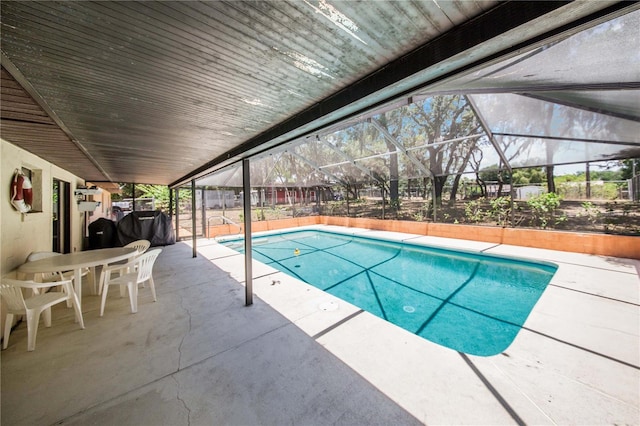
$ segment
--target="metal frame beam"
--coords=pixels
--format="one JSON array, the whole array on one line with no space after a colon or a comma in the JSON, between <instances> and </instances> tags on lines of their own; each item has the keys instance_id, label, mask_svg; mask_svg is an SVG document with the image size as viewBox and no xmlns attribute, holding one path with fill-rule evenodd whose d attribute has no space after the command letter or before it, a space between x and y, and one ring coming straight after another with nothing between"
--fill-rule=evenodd
<instances>
[{"instance_id":1,"label":"metal frame beam","mask_svg":"<svg viewBox=\"0 0 640 426\"><path fill-rule=\"evenodd\" d=\"M579 138L536 135L529 134L507 133L497 132L492 135L511 137L518 137L530 139L537 139L558 141L575 142L583 142L589 144L618 145L627 146L640 146L640 142L630 142L596 139Z\"/></svg>"},{"instance_id":2,"label":"metal frame beam","mask_svg":"<svg viewBox=\"0 0 640 426\"><path fill-rule=\"evenodd\" d=\"M425 89L425 91L413 96L413 101L421 101L435 96L444 95L470 95L493 94L517 94L525 96L537 97L536 93L541 92L594 91L609 91L638 90L640 87L640 82L606 82L604 83L574 83L552 84L541 84L533 86L527 85L511 85L507 87L491 86L493 87L471 88L441 89L436 88L432 90ZM557 100L549 100L550 102L559 103ZM540 100L545 100L542 96Z\"/></svg>"},{"instance_id":3,"label":"metal frame beam","mask_svg":"<svg viewBox=\"0 0 640 426\"><path fill-rule=\"evenodd\" d=\"M479 120L480 124L494 148L505 165L511 174L512 170L511 165L504 152L497 143L493 134L489 126L484 117L480 112L471 96L464 96L471 108L474 114Z\"/></svg>"},{"instance_id":4,"label":"metal frame beam","mask_svg":"<svg viewBox=\"0 0 640 426\"><path fill-rule=\"evenodd\" d=\"M471 139L476 139L485 135L483 134L477 134L451 139L447 140L433 143L429 143L418 146L406 148L407 151L411 151L423 148L427 148L454 143Z\"/></svg>"},{"instance_id":5,"label":"metal frame beam","mask_svg":"<svg viewBox=\"0 0 640 426\"><path fill-rule=\"evenodd\" d=\"M236 174L240 168L240 166L235 166L235 169L223 183L221 186L224 187L226 187L228 183Z\"/></svg>"},{"instance_id":6,"label":"metal frame beam","mask_svg":"<svg viewBox=\"0 0 640 426\"><path fill-rule=\"evenodd\" d=\"M319 136L316 136L317 141L323 144L329 148L334 152L340 156L341 156L348 161L344 163L337 163L334 165L347 164L351 164L376 181L379 180L373 175L369 169L357 163L356 160L346 153L342 151L332 144ZM325 165L324 167L328 167L331 165Z\"/></svg>"},{"instance_id":7,"label":"metal frame beam","mask_svg":"<svg viewBox=\"0 0 640 426\"><path fill-rule=\"evenodd\" d=\"M391 152L385 152L383 153L375 154L363 157L360 157L354 160L357 162L360 161L370 160L369 159L385 157L389 156L395 153Z\"/></svg>"},{"instance_id":8,"label":"metal frame beam","mask_svg":"<svg viewBox=\"0 0 640 426\"><path fill-rule=\"evenodd\" d=\"M197 249L196 244L197 240L196 229L196 190L195 179L191 179L191 201L192 209L191 207L192 223L192 256L193 258L197 257Z\"/></svg>"},{"instance_id":9,"label":"metal frame beam","mask_svg":"<svg viewBox=\"0 0 640 426\"><path fill-rule=\"evenodd\" d=\"M417 168L428 176L432 178L434 177L433 172L425 166L405 148L403 144L392 136L385 127L380 124L377 120L372 118L368 120L383 136L387 140L399 149ZM392 152L389 154L393 154Z\"/></svg>"},{"instance_id":10,"label":"metal frame beam","mask_svg":"<svg viewBox=\"0 0 640 426\"><path fill-rule=\"evenodd\" d=\"M284 152L280 152L282 153L273 153L273 155L269 156L273 158L276 155L280 154L278 158L275 161L271 169L268 173L264 179L262 183L262 187L264 187L267 183L268 179L275 170L275 169L278 164L282 159Z\"/></svg>"},{"instance_id":11,"label":"metal frame beam","mask_svg":"<svg viewBox=\"0 0 640 426\"><path fill-rule=\"evenodd\" d=\"M286 152L295 157L308 164L312 167L317 171L331 178L344 185L347 185L347 182L330 173L323 170L314 162L301 155L296 153L291 150L287 150Z\"/></svg>"},{"instance_id":12,"label":"metal frame beam","mask_svg":"<svg viewBox=\"0 0 640 426\"><path fill-rule=\"evenodd\" d=\"M477 119L497 153L509 172L510 178L510 195L511 215L510 213L511 226L514 226L515 222L515 208L514 197L513 174L513 170L510 163L505 154L498 144L489 126L484 117L480 112L471 96L464 96Z\"/></svg>"},{"instance_id":13,"label":"metal frame beam","mask_svg":"<svg viewBox=\"0 0 640 426\"><path fill-rule=\"evenodd\" d=\"M250 172L250 159L244 159L242 163L243 169L243 203L244 225L244 239L245 261L245 305L249 306L253 304L253 291L252 287L253 279L252 267L251 212L251 195Z\"/></svg>"},{"instance_id":14,"label":"metal frame beam","mask_svg":"<svg viewBox=\"0 0 640 426\"><path fill-rule=\"evenodd\" d=\"M176 241L179 241L179 223L180 207L179 202L180 198L180 194L179 193L180 187L178 187L174 189L175 193L175 233Z\"/></svg>"}]
</instances>

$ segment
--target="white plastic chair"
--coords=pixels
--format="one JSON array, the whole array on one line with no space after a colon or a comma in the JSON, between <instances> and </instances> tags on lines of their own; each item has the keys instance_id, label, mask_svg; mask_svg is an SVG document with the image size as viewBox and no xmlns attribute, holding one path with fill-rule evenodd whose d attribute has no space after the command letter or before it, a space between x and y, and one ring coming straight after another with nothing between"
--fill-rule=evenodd
<instances>
[{"instance_id":1,"label":"white plastic chair","mask_svg":"<svg viewBox=\"0 0 640 426\"><path fill-rule=\"evenodd\" d=\"M100 316L103 316L108 291L108 287L112 285L127 286L130 300L131 312L136 313L137 307L138 284L149 282L154 303L157 300L152 273L153 266L162 249L155 249L142 254L133 261L123 266L132 272L128 272L111 280L111 270L107 269L105 276L100 312Z\"/></svg>"},{"instance_id":2,"label":"white plastic chair","mask_svg":"<svg viewBox=\"0 0 640 426\"><path fill-rule=\"evenodd\" d=\"M55 272L34 274L34 281L38 282L47 283L69 280L74 280L74 271L66 271L64 272ZM62 255L60 254L62 253L46 251L37 251L29 254L27 258L27 262L39 260L45 258ZM90 272L90 268L82 268L82 277L87 276ZM67 301L67 307L71 308L71 301ZM38 294L38 290L36 289L33 294Z\"/></svg>"},{"instance_id":3,"label":"white plastic chair","mask_svg":"<svg viewBox=\"0 0 640 426\"><path fill-rule=\"evenodd\" d=\"M150 241L144 239L135 241L129 243L124 246L126 248L135 248L137 249L139 254L142 254L148 250L150 246Z\"/></svg>"},{"instance_id":4,"label":"white plastic chair","mask_svg":"<svg viewBox=\"0 0 640 426\"><path fill-rule=\"evenodd\" d=\"M46 328L51 326L51 312L49 308L56 304L70 300L74 308L76 318L81 328L85 328L76 293L74 292L71 280L58 281L54 283L39 283L32 281L27 281L4 278L0 285L0 294L7 304L3 348L7 348L14 315L26 315L28 336L27 351L34 351L40 315L44 311L44 319ZM51 291L39 294L39 290L43 288L52 287L52 284L63 287L64 292L57 292ZM36 295L25 299L21 288L33 289Z\"/></svg>"},{"instance_id":5,"label":"white plastic chair","mask_svg":"<svg viewBox=\"0 0 640 426\"><path fill-rule=\"evenodd\" d=\"M106 271L110 270L112 275L114 272L118 272L122 276L126 268L127 262L118 262L108 265L103 265L102 270L100 274L98 285L98 295L101 295L103 290L103 286L105 279ZM134 258L134 259L138 257L149 249L150 245L150 241L143 239L131 242L124 246L124 248L135 248L138 252ZM123 296L123 293L120 294Z\"/></svg>"}]
</instances>

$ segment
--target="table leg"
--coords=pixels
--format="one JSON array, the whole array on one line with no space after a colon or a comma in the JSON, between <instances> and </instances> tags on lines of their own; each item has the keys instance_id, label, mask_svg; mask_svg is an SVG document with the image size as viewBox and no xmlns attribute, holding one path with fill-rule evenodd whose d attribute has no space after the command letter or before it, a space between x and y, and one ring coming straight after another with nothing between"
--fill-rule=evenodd
<instances>
[{"instance_id":1,"label":"table leg","mask_svg":"<svg viewBox=\"0 0 640 426\"><path fill-rule=\"evenodd\" d=\"M74 271L74 280L75 292L77 296L78 302L78 308L81 313L82 311L81 307L82 303L82 269L77 267Z\"/></svg>"},{"instance_id":2,"label":"table leg","mask_svg":"<svg viewBox=\"0 0 640 426\"><path fill-rule=\"evenodd\" d=\"M91 274L92 282L92 295L94 295L98 294L97 288L97 284L98 282L96 279L96 268L97 267L93 266L89 269L91 270L90 276Z\"/></svg>"},{"instance_id":3,"label":"table leg","mask_svg":"<svg viewBox=\"0 0 640 426\"><path fill-rule=\"evenodd\" d=\"M71 299L75 312L75 323L79 322L82 329L86 328L85 327L83 319L82 311L81 311L79 299L73 288L70 283L67 283L67 290L69 291L73 291L73 293Z\"/></svg>"},{"instance_id":4,"label":"table leg","mask_svg":"<svg viewBox=\"0 0 640 426\"><path fill-rule=\"evenodd\" d=\"M105 271L108 266L108 264L103 264L105 265L101 265L101 269L100 274L97 281L97 295L101 295L103 290L104 284L106 278L105 273L106 275Z\"/></svg>"}]
</instances>

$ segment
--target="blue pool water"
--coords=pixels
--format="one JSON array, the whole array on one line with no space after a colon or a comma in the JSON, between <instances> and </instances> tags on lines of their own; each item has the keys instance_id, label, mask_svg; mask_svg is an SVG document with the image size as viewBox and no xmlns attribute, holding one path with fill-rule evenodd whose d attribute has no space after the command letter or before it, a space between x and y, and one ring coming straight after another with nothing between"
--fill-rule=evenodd
<instances>
[{"instance_id":1,"label":"blue pool water","mask_svg":"<svg viewBox=\"0 0 640 426\"><path fill-rule=\"evenodd\" d=\"M557 269L556 265L476 253L470 253L314 230L289 232L253 238L253 258L340 298L426 339L458 351L474 355L489 356L503 352L512 342ZM244 252L241 240L232 240L222 243L240 252Z\"/></svg>"}]
</instances>

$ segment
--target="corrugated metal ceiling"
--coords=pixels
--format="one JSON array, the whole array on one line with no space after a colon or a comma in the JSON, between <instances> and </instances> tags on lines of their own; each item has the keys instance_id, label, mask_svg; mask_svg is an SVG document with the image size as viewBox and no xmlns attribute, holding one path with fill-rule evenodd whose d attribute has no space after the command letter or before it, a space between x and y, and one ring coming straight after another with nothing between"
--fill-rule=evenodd
<instances>
[{"instance_id":1,"label":"corrugated metal ceiling","mask_svg":"<svg viewBox=\"0 0 640 426\"><path fill-rule=\"evenodd\" d=\"M1 135L3 139L8 140L26 150L66 169L72 164L74 172L79 176L104 180L102 173L79 147L73 143L54 121L34 100L31 96L3 67L1 71L1 93L0 116L2 120Z\"/></svg>"},{"instance_id":2,"label":"corrugated metal ceiling","mask_svg":"<svg viewBox=\"0 0 640 426\"><path fill-rule=\"evenodd\" d=\"M380 101L382 97L366 98L383 85L392 85L409 76L417 66L438 68L439 61L491 40L500 39L481 53L487 56L610 5L609 1L574 5L539 3L500 5L493 1L374 1L370 2L307 0L302 1L128 2L38 2L4 1L0 4L2 15L2 64L62 128L52 132L50 140L38 136L38 126L56 127L7 113L3 98L2 137L91 181L170 184L196 170L271 139L271 135L282 136L287 130L322 119L335 121L349 112L340 112L348 104L364 98L358 109ZM419 58L415 50L442 39L444 33L452 40L451 52L438 43L429 53L433 58ZM539 16L547 24L510 33L511 39L495 37ZM412 51L406 73L398 70ZM306 111L313 111L309 119L295 119ZM3 97L7 96L4 85L9 79L3 69ZM374 80L376 84L363 87L355 84ZM79 151L87 154L83 160L75 158ZM467 24L467 32L455 30ZM514 22L504 22L512 14Z\"/></svg>"}]
</instances>

